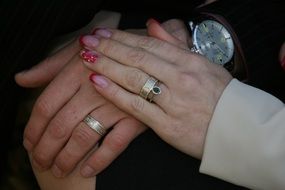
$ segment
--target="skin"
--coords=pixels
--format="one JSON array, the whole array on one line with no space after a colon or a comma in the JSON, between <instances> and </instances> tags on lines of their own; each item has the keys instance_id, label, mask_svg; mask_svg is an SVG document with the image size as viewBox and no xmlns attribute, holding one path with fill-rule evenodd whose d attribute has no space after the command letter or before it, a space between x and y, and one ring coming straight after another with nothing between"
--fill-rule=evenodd
<instances>
[{"instance_id":1,"label":"skin","mask_svg":"<svg viewBox=\"0 0 285 190\"><path fill-rule=\"evenodd\" d=\"M189 155L201 159L203 154L204 143L206 138L207 130L217 103L226 87L233 78L228 71L221 66L210 62L202 56L180 48L166 41L163 41L156 38L140 36L117 30L107 29L103 29L106 31L98 31L98 35L109 32L109 36L90 36L95 39L85 44L86 48L99 58L94 62L83 59L84 64L90 69L96 72L91 78L96 90L107 99L113 102L116 106L130 114L150 127L165 141L177 149ZM161 94L154 96L154 103L151 103L139 96L140 91L150 76L154 77L160 81ZM280 62L284 56L284 44L280 51ZM88 165L92 167L91 161Z\"/></svg>"},{"instance_id":2,"label":"skin","mask_svg":"<svg viewBox=\"0 0 285 190\"><path fill-rule=\"evenodd\" d=\"M205 58L201 56L182 49L167 42L154 38L135 35L116 30L108 30L112 34L109 38L92 36L100 43L87 43L88 49L92 49L94 54L98 54L99 58L94 64L84 60L85 65L90 69L100 74L93 75L92 80L97 91L112 102L121 109L132 115L149 126L164 140L171 145L185 153L200 159L202 156L205 137L209 123L216 105L224 89L233 77L221 66L211 63ZM149 76L153 76L161 82L160 87L163 93L154 97L155 104L149 102L137 95ZM88 163L92 168L92 163Z\"/></svg>"},{"instance_id":3,"label":"skin","mask_svg":"<svg viewBox=\"0 0 285 190\"><path fill-rule=\"evenodd\" d=\"M39 128L38 124L44 121L49 124L55 115L42 118L40 115L32 114L30 121L34 116L35 120L31 125L27 125L27 129L25 133L25 138L29 132L32 138L36 138L35 143L31 143L32 147L31 149L28 141L24 143L27 149L30 149L31 159L35 166L37 173L46 170L53 165L53 173L57 176L61 177L66 175L73 171L76 166L83 158L94 146L100 137L92 131L88 130L78 117L83 117L74 109L68 113L69 109L63 110L52 110L53 114L57 114L66 111L69 118L73 115L75 124L77 121L79 126L69 128L65 126L69 131L69 135L67 135L63 141L68 141L67 145L71 144L69 148L66 146L59 146L64 143L58 141L54 143L57 147L55 152L52 146L48 153L52 157L47 157L42 153L35 152L33 146L38 146L41 139L47 132L46 128L51 124L41 126L40 132L34 132ZM85 78L80 78L79 74L75 75L79 80L84 82L79 86L88 86L83 84L88 82L87 77L91 72L80 66L73 66L80 61L76 57L80 48L78 41L74 41L65 47L52 56L43 61L39 66L35 67L30 70L20 74L16 75L16 81L21 85L25 87L36 87L48 83L52 86L57 84L55 78L61 78L57 80L67 77L74 76L74 71L80 71L84 74ZM94 175L101 171L106 167L127 147L128 143L139 134L146 129L144 125L125 113L122 113L121 118L127 117L131 120L126 119L122 126L129 123L135 125L131 128L118 127L119 129L114 131L114 135L110 135L109 140L107 138L107 143L94 153L93 159L90 159L89 164L92 163L90 167L96 170L91 172ZM188 35L185 31L185 27L178 21L172 20L162 24L163 29L156 23L149 23L148 30L149 35L168 42L183 49L187 49L187 42L191 43ZM117 108L113 108L113 104L103 104L106 109L95 112L96 116L100 118L100 114L109 116L116 115L120 115L121 111L116 112ZM90 142L88 142L89 149L82 150L79 140L74 140L77 136L86 138L85 134L89 135ZM60 160L60 157L64 158L66 157L71 158L72 162L58 161L57 165L61 170L60 172L56 171L54 161ZM59 89L71 82L67 80L65 83L59 83L49 95L55 92ZM43 149L50 148L49 144L53 139L48 136L46 142L39 149ZM33 158L41 155L45 157L44 159L38 158L45 164L36 164ZM88 87L86 87L87 91L82 90L82 94L79 94L78 97L88 92L95 92ZM113 139L122 139L121 141L112 143ZM196 153L192 155L198 158L202 155ZM281 51L280 58L284 57L284 51ZM87 131L78 131L77 128L83 128ZM78 105L82 103L86 97L83 97ZM48 110L42 110L40 113L48 112ZM110 149L113 143L115 148ZM76 141L72 146L72 140ZM42 104L37 103L35 107ZM53 101L52 98L47 101ZM93 99L91 95L91 102ZM108 112L109 109L113 111ZM30 132L28 130L30 127Z\"/></svg>"},{"instance_id":4,"label":"skin","mask_svg":"<svg viewBox=\"0 0 285 190\"><path fill-rule=\"evenodd\" d=\"M83 118L89 113L102 123L107 128L113 128L104 138L102 145L95 151L89 155L93 165L92 169L96 168L96 172L92 172L92 177L105 168L123 151L134 138L146 129L145 125L120 110L100 95L94 89L87 76L92 73L81 62L78 52L81 48L77 40L67 45L35 67L30 70L17 74L15 78L18 84L25 87L37 87L48 83L48 85L37 99L24 133L24 145L30 155L32 164L37 174L42 173L45 177L51 171L56 177L63 177L71 173L78 164L97 143L101 137L82 122ZM169 40L169 42L183 48L187 48L186 42L189 36L182 22L175 20L170 20L161 26L151 21L148 23L149 27L149 34L164 40ZM82 175L89 177L89 175L81 171ZM162 27L166 28L173 36L168 33Z\"/></svg>"}]
</instances>

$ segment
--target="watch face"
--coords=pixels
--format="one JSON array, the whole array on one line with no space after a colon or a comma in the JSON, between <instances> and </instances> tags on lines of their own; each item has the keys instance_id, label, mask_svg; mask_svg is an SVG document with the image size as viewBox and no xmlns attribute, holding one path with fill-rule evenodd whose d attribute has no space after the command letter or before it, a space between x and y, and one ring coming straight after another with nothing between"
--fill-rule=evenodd
<instances>
[{"instance_id":1,"label":"watch face","mask_svg":"<svg viewBox=\"0 0 285 190\"><path fill-rule=\"evenodd\" d=\"M193 43L195 47L199 53L205 56L211 61L215 63L223 65L231 60L232 57L234 52L234 46L233 41L231 36L225 27L221 24L215 21L211 20L205 20L197 25L194 30L193 35Z\"/></svg>"}]
</instances>

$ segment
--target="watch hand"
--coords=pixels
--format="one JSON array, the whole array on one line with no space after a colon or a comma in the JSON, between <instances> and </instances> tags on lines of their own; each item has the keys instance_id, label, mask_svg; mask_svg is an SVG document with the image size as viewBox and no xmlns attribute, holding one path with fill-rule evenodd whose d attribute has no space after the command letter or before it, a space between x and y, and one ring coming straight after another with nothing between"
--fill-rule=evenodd
<instances>
[{"instance_id":1,"label":"watch hand","mask_svg":"<svg viewBox=\"0 0 285 190\"><path fill-rule=\"evenodd\" d=\"M215 42L211 42L211 46L212 45L218 49L225 55L227 54L222 50L223 49L219 47Z\"/></svg>"}]
</instances>

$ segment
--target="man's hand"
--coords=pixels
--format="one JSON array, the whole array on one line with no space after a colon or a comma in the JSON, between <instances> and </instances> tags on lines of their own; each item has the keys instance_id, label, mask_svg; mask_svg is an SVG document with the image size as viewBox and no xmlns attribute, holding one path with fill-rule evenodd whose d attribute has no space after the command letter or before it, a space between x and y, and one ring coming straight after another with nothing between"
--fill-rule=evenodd
<instances>
[{"instance_id":1,"label":"man's hand","mask_svg":"<svg viewBox=\"0 0 285 190\"><path fill-rule=\"evenodd\" d=\"M84 176L96 175L111 163L127 146L134 138L146 129L144 125L126 114L122 112L99 95L94 89L87 76L92 73L82 65L78 55L80 48L78 41L75 41L51 57L43 61L40 65L33 68L29 71L16 75L16 79L17 83L25 87L35 87L50 83L39 97L35 104L24 134L24 145L29 152L32 152L36 167L41 170L45 170L51 167L54 174L59 177L68 174L87 153L94 148L100 138L100 136L85 124L82 121L87 114L90 114L111 131L105 136L102 144L88 160L96 171L81 171ZM174 36L167 33L158 23L151 21L148 22L148 30L150 35L166 40L183 48L187 48L187 41L182 42L180 39L187 40L187 31L184 30L184 38L180 30L185 29L181 22L173 20L164 24L168 31L173 32Z\"/></svg>"}]
</instances>

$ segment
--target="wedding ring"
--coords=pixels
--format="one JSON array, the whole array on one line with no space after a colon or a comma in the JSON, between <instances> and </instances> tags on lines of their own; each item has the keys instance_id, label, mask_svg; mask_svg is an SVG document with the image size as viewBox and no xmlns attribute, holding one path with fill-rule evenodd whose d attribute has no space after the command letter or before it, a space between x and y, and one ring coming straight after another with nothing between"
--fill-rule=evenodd
<instances>
[{"instance_id":1,"label":"wedding ring","mask_svg":"<svg viewBox=\"0 0 285 190\"><path fill-rule=\"evenodd\" d=\"M152 89L149 94L147 98L147 100L151 103L152 102L155 95L157 95L161 94L161 90L159 86L159 82L157 82Z\"/></svg>"},{"instance_id":2,"label":"wedding ring","mask_svg":"<svg viewBox=\"0 0 285 190\"><path fill-rule=\"evenodd\" d=\"M160 94L161 94L161 90L159 86L158 85L159 81L153 77L149 77L145 84L144 85L141 89L139 95L143 98L151 102L152 102L154 96Z\"/></svg>"},{"instance_id":3,"label":"wedding ring","mask_svg":"<svg viewBox=\"0 0 285 190\"><path fill-rule=\"evenodd\" d=\"M84 118L83 122L96 132L101 136L104 136L106 134L106 130L100 122L95 119L90 115L88 115Z\"/></svg>"}]
</instances>

